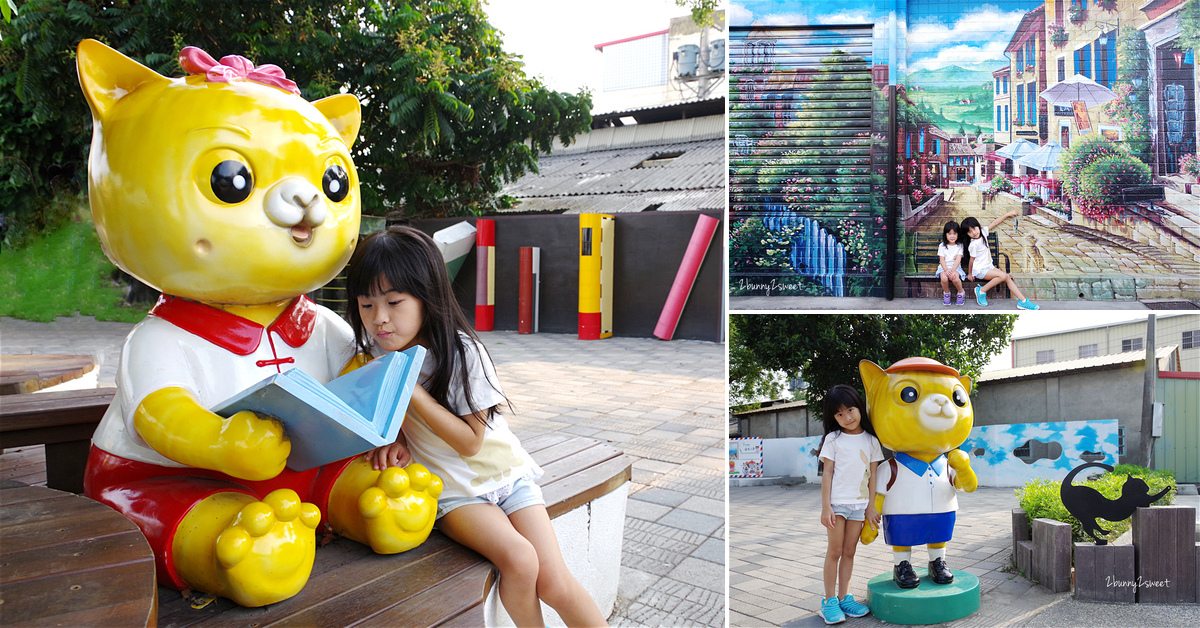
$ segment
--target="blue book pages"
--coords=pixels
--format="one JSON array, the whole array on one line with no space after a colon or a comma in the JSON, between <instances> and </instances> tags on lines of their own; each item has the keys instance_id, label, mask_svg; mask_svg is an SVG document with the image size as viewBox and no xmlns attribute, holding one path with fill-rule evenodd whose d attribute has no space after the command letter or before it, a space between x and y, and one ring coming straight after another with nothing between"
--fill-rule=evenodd
<instances>
[{"instance_id":1,"label":"blue book pages","mask_svg":"<svg viewBox=\"0 0 1200 628\"><path fill-rule=\"evenodd\" d=\"M423 362L426 355L426 349L418 345L404 351L392 351L355 370L329 382L326 387L371 424L373 432L385 438L387 443L394 442L397 437Z\"/></svg>"},{"instance_id":2,"label":"blue book pages","mask_svg":"<svg viewBox=\"0 0 1200 628\"><path fill-rule=\"evenodd\" d=\"M349 457L395 441L401 427L425 354L425 348L417 346L404 352L392 352L324 385L300 369L293 369L264 379L212 408L216 414L226 417L244 409L276 418L283 423L292 447L287 466L291 469L301 471Z\"/></svg>"}]
</instances>

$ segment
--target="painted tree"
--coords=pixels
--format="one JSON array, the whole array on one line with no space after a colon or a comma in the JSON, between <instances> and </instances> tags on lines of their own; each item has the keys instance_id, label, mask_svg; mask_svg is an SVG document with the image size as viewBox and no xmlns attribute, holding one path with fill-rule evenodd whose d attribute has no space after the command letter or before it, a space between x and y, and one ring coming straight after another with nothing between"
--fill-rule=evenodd
<instances>
[{"instance_id":1,"label":"painted tree","mask_svg":"<svg viewBox=\"0 0 1200 628\"><path fill-rule=\"evenodd\" d=\"M1150 52L1144 31L1132 28L1121 29L1118 41L1118 69L1114 90L1118 97L1103 106L1103 112L1123 130L1125 147L1135 156L1144 162L1149 162L1151 141L1149 124L1150 100L1149 63Z\"/></svg>"},{"instance_id":2,"label":"painted tree","mask_svg":"<svg viewBox=\"0 0 1200 628\"><path fill-rule=\"evenodd\" d=\"M992 357L1008 345L1016 315L986 315L859 314L855 315L730 315L730 355L744 351L753 357L760 369L798 375L811 384L805 395L810 405L818 407L825 393L835 384L846 383L862 389L857 363L865 358L885 367L903 358L918 356L928 357L954 367L975 380ZM735 382L731 363L731 388L745 385L740 381Z\"/></svg>"},{"instance_id":3,"label":"painted tree","mask_svg":"<svg viewBox=\"0 0 1200 628\"><path fill-rule=\"evenodd\" d=\"M504 181L537 169L536 153L549 150L555 137L567 142L590 126L590 94L559 94L524 74L519 57L504 51L500 34L488 23L479 0L291 0L285 4L270 0L28 0L10 23L0 23L0 114L6 122L0 130L5 159L0 164L0 205L26 203L48 195L53 177L69 189L82 190L91 123L75 74L74 48L85 36L101 40L167 77L183 75L176 58L181 47L195 44L216 57L237 53L258 64L273 63L283 68L309 101L344 91L357 95L363 107L363 125L353 153L361 180L364 212L375 215L401 207L407 215L459 215L485 212L503 202L497 195Z\"/></svg>"}]
</instances>

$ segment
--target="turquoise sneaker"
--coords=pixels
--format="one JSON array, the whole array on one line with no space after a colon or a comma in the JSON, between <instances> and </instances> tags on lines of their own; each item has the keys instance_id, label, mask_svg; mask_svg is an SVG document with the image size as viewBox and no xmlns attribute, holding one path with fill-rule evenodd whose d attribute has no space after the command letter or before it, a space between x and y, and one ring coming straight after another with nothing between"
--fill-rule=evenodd
<instances>
[{"instance_id":1,"label":"turquoise sneaker","mask_svg":"<svg viewBox=\"0 0 1200 628\"><path fill-rule=\"evenodd\" d=\"M838 603L841 609L847 617L855 618L865 616L871 611L866 605L854 600L853 595L848 594Z\"/></svg>"},{"instance_id":2,"label":"turquoise sneaker","mask_svg":"<svg viewBox=\"0 0 1200 628\"><path fill-rule=\"evenodd\" d=\"M1017 303L1017 307L1021 309L1030 310L1038 310L1039 306L1031 301L1027 299L1023 300L1019 300Z\"/></svg>"},{"instance_id":3,"label":"turquoise sneaker","mask_svg":"<svg viewBox=\"0 0 1200 628\"><path fill-rule=\"evenodd\" d=\"M981 287L977 286L974 288L978 304L985 307L988 306L986 295L980 288Z\"/></svg>"},{"instance_id":4,"label":"turquoise sneaker","mask_svg":"<svg viewBox=\"0 0 1200 628\"><path fill-rule=\"evenodd\" d=\"M832 596L822 600L821 608L819 614L826 624L837 624L845 621L846 616L842 609L836 596Z\"/></svg>"}]
</instances>

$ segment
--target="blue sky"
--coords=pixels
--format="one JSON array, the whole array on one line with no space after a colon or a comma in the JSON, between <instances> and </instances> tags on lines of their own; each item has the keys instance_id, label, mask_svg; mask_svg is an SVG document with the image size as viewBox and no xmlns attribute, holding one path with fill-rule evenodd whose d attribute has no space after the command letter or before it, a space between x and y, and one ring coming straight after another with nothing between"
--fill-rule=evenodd
<instances>
[{"instance_id":1,"label":"blue sky","mask_svg":"<svg viewBox=\"0 0 1200 628\"><path fill-rule=\"evenodd\" d=\"M939 2L910 0L908 22L899 26L907 31L908 72L957 65L971 69L994 69L1005 62L1004 50L1021 19L1027 11L1042 4L1044 0L992 0L979 4L967 1L957 2ZM876 13L876 7L887 5L881 0L840 0L834 3L808 0L732 0L729 10L730 24L736 26L755 24L768 25L877 24L877 28L884 28L889 16ZM877 30L877 36L885 35Z\"/></svg>"}]
</instances>

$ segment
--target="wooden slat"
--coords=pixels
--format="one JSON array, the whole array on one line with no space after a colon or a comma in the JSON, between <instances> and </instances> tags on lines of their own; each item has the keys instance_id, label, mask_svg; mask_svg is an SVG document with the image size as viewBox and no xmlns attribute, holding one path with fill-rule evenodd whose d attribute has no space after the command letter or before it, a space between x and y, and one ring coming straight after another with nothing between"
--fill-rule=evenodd
<instances>
[{"instance_id":1,"label":"wooden slat","mask_svg":"<svg viewBox=\"0 0 1200 628\"><path fill-rule=\"evenodd\" d=\"M7 395L29 393L81 377L95 368L94 359L89 355L0 355L0 395Z\"/></svg>"},{"instance_id":2,"label":"wooden slat","mask_svg":"<svg viewBox=\"0 0 1200 628\"><path fill-rule=\"evenodd\" d=\"M554 518L586 503L613 491L631 479L631 460L623 454L590 469L588 473L574 475L543 488L550 517Z\"/></svg>"},{"instance_id":3,"label":"wooden slat","mask_svg":"<svg viewBox=\"0 0 1200 628\"><path fill-rule=\"evenodd\" d=\"M358 626L388 628L398 626L410 626L414 627L435 626L443 622L448 615L455 616L482 605L483 583L493 569L492 564L484 562L453 578L441 581L436 586L428 588L417 595L393 606L386 611L353 625Z\"/></svg>"},{"instance_id":4,"label":"wooden slat","mask_svg":"<svg viewBox=\"0 0 1200 628\"><path fill-rule=\"evenodd\" d=\"M112 387L68 391L47 392L35 394L6 396L0 406L0 435L9 432L41 427L93 422L98 422L114 398L116 389Z\"/></svg>"}]
</instances>

